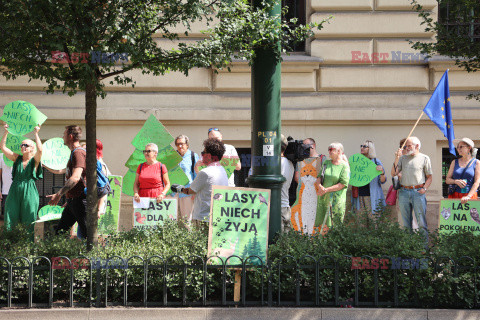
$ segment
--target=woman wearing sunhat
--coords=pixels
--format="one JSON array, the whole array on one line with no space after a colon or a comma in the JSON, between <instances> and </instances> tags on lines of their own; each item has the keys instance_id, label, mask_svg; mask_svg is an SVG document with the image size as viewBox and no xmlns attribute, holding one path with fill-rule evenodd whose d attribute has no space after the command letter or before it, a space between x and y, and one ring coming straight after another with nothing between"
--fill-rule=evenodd
<instances>
[{"instance_id":1,"label":"woman wearing sunhat","mask_svg":"<svg viewBox=\"0 0 480 320\"><path fill-rule=\"evenodd\" d=\"M462 204L470 200L477 199L477 192L480 182L480 166L476 157L477 149L475 148L472 140L468 138L464 138L454 141L459 157L459 158L452 162L449 169L446 179L446 183L455 187L452 191L451 187L448 197L450 199L461 199Z\"/></svg>"}]
</instances>

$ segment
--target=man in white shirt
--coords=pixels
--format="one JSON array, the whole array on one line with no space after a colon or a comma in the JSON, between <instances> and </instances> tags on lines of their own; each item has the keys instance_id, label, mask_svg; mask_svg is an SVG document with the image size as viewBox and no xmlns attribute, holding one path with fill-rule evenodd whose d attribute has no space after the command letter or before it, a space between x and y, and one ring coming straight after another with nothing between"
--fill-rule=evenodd
<instances>
[{"instance_id":1,"label":"man in white shirt","mask_svg":"<svg viewBox=\"0 0 480 320\"><path fill-rule=\"evenodd\" d=\"M235 170L237 171L241 170L241 162L239 158L238 154L234 146L228 144L224 144L225 148L225 152L223 156L222 161L230 161L230 163L235 164ZM216 139L221 142L223 141L223 137L219 129L217 128L210 128L208 132L208 139L212 138ZM234 177L234 173L233 172L228 181L228 186L233 187L235 187Z\"/></svg>"},{"instance_id":2,"label":"man in white shirt","mask_svg":"<svg viewBox=\"0 0 480 320\"><path fill-rule=\"evenodd\" d=\"M284 152L288 146L288 142L283 134L281 136L281 173L286 179L282 186L281 193L281 215L282 219L281 226L282 232L287 232L291 230L291 209L289 203L289 189L295 172L293 164L288 159L284 157Z\"/></svg>"},{"instance_id":3,"label":"man in white shirt","mask_svg":"<svg viewBox=\"0 0 480 320\"><path fill-rule=\"evenodd\" d=\"M12 168L6 165L3 158L3 154L0 154L0 164L1 186L1 194L0 198L1 204L1 213L2 219L4 216L4 209L7 196L9 192L10 187L12 183Z\"/></svg>"},{"instance_id":4,"label":"man in white shirt","mask_svg":"<svg viewBox=\"0 0 480 320\"><path fill-rule=\"evenodd\" d=\"M202 163L208 167L201 170L191 184L189 188L184 188L182 192L187 195L195 195L192 217L192 222L194 226L206 230L208 226L211 201L212 186L215 185L224 186L228 186L228 178L224 167L220 164L219 160L223 157L225 151L225 147L223 143L217 139L211 138L204 141L204 150L202 153Z\"/></svg>"}]
</instances>

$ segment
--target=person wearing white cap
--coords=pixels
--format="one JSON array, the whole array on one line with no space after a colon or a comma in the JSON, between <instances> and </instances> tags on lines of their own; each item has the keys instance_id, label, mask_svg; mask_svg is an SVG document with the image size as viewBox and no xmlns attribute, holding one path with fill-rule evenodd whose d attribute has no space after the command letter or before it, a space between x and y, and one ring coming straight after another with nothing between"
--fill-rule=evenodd
<instances>
[{"instance_id":1,"label":"person wearing white cap","mask_svg":"<svg viewBox=\"0 0 480 320\"><path fill-rule=\"evenodd\" d=\"M459 158L452 162L449 169L446 179L446 184L455 186L453 188L449 188L449 192L448 199L461 199L462 204L470 200L478 198L477 192L480 182L480 166L476 157L477 149L475 148L472 140L468 138L463 138L454 141L459 157Z\"/></svg>"}]
</instances>

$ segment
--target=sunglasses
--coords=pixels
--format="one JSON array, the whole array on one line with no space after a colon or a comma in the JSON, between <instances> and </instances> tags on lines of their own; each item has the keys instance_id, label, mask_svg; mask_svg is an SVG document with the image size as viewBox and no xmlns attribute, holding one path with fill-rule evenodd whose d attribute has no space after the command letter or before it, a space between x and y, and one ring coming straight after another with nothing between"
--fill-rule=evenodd
<instances>
[{"instance_id":1,"label":"sunglasses","mask_svg":"<svg viewBox=\"0 0 480 320\"><path fill-rule=\"evenodd\" d=\"M21 149L23 147L27 148L31 146L27 144L21 144Z\"/></svg>"},{"instance_id":2,"label":"sunglasses","mask_svg":"<svg viewBox=\"0 0 480 320\"><path fill-rule=\"evenodd\" d=\"M329 147L328 150L329 152L333 150L335 150L335 148L331 147Z\"/></svg>"},{"instance_id":3,"label":"sunglasses","mask_svg":"<svg viewBox=\"0 0 480 320\"><path fill-rule=\"evenodd\" d=\"M367 145L360 145L360 148L369 148L369 146Z\"/></svg>"},{"instance_id":4,"label":"sunglasses","mask_svg":"<svg viewBox=\"0 0 480 320\"><path fill-rule=\"evenodd\" d=\"M217 128L211 128L208 130L208 134L209 133L212 131L219 131L219 129Z\"/></svg>"},{"instance_id":5,"label":"sunglasses","mask_svg":"<svg viewBox=\"0 0 480 320\"><path fill-rule=\"evenodd\" d=\"M154 150L143 150L143 151L144 154L148 154L152 152L157 152Z\"/></svg>"},{"instance_id":6,"label":"sunglasses","mask_svg":"<svg viewBox=\"0 0 480 320\"><path fill-rule=\"evenodd\" d=\"M204 151L202 151L201 154L203 156L208 153Z\"/></svg>"}]
</instances>

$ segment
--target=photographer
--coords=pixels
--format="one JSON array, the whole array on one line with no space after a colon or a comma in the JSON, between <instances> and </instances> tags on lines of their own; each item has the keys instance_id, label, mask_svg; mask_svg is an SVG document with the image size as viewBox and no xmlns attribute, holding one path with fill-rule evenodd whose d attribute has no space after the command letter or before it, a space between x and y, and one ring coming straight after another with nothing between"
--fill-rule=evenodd
<instances>
[{"instance_id":1,"label":"photographer","mask_svg":"<svg viewBox=\"0 0 480 320\"><path fill-rule=\"evenodd\" d=\"M192 217L193 224L198 228L205 229L208 227L208 221L210 210L210 205L212 189L212 185L223 186L228 186L228 177L224 168L219 162L222 158L225 151L225 147L222 141L212 138L203 141L204 149L202 153L203 162L207 167L200 171L188 189L178 185L172 185L172 191L186 194L187 195L196 195L194 202Z\"/></svg>"}]
</instances>

